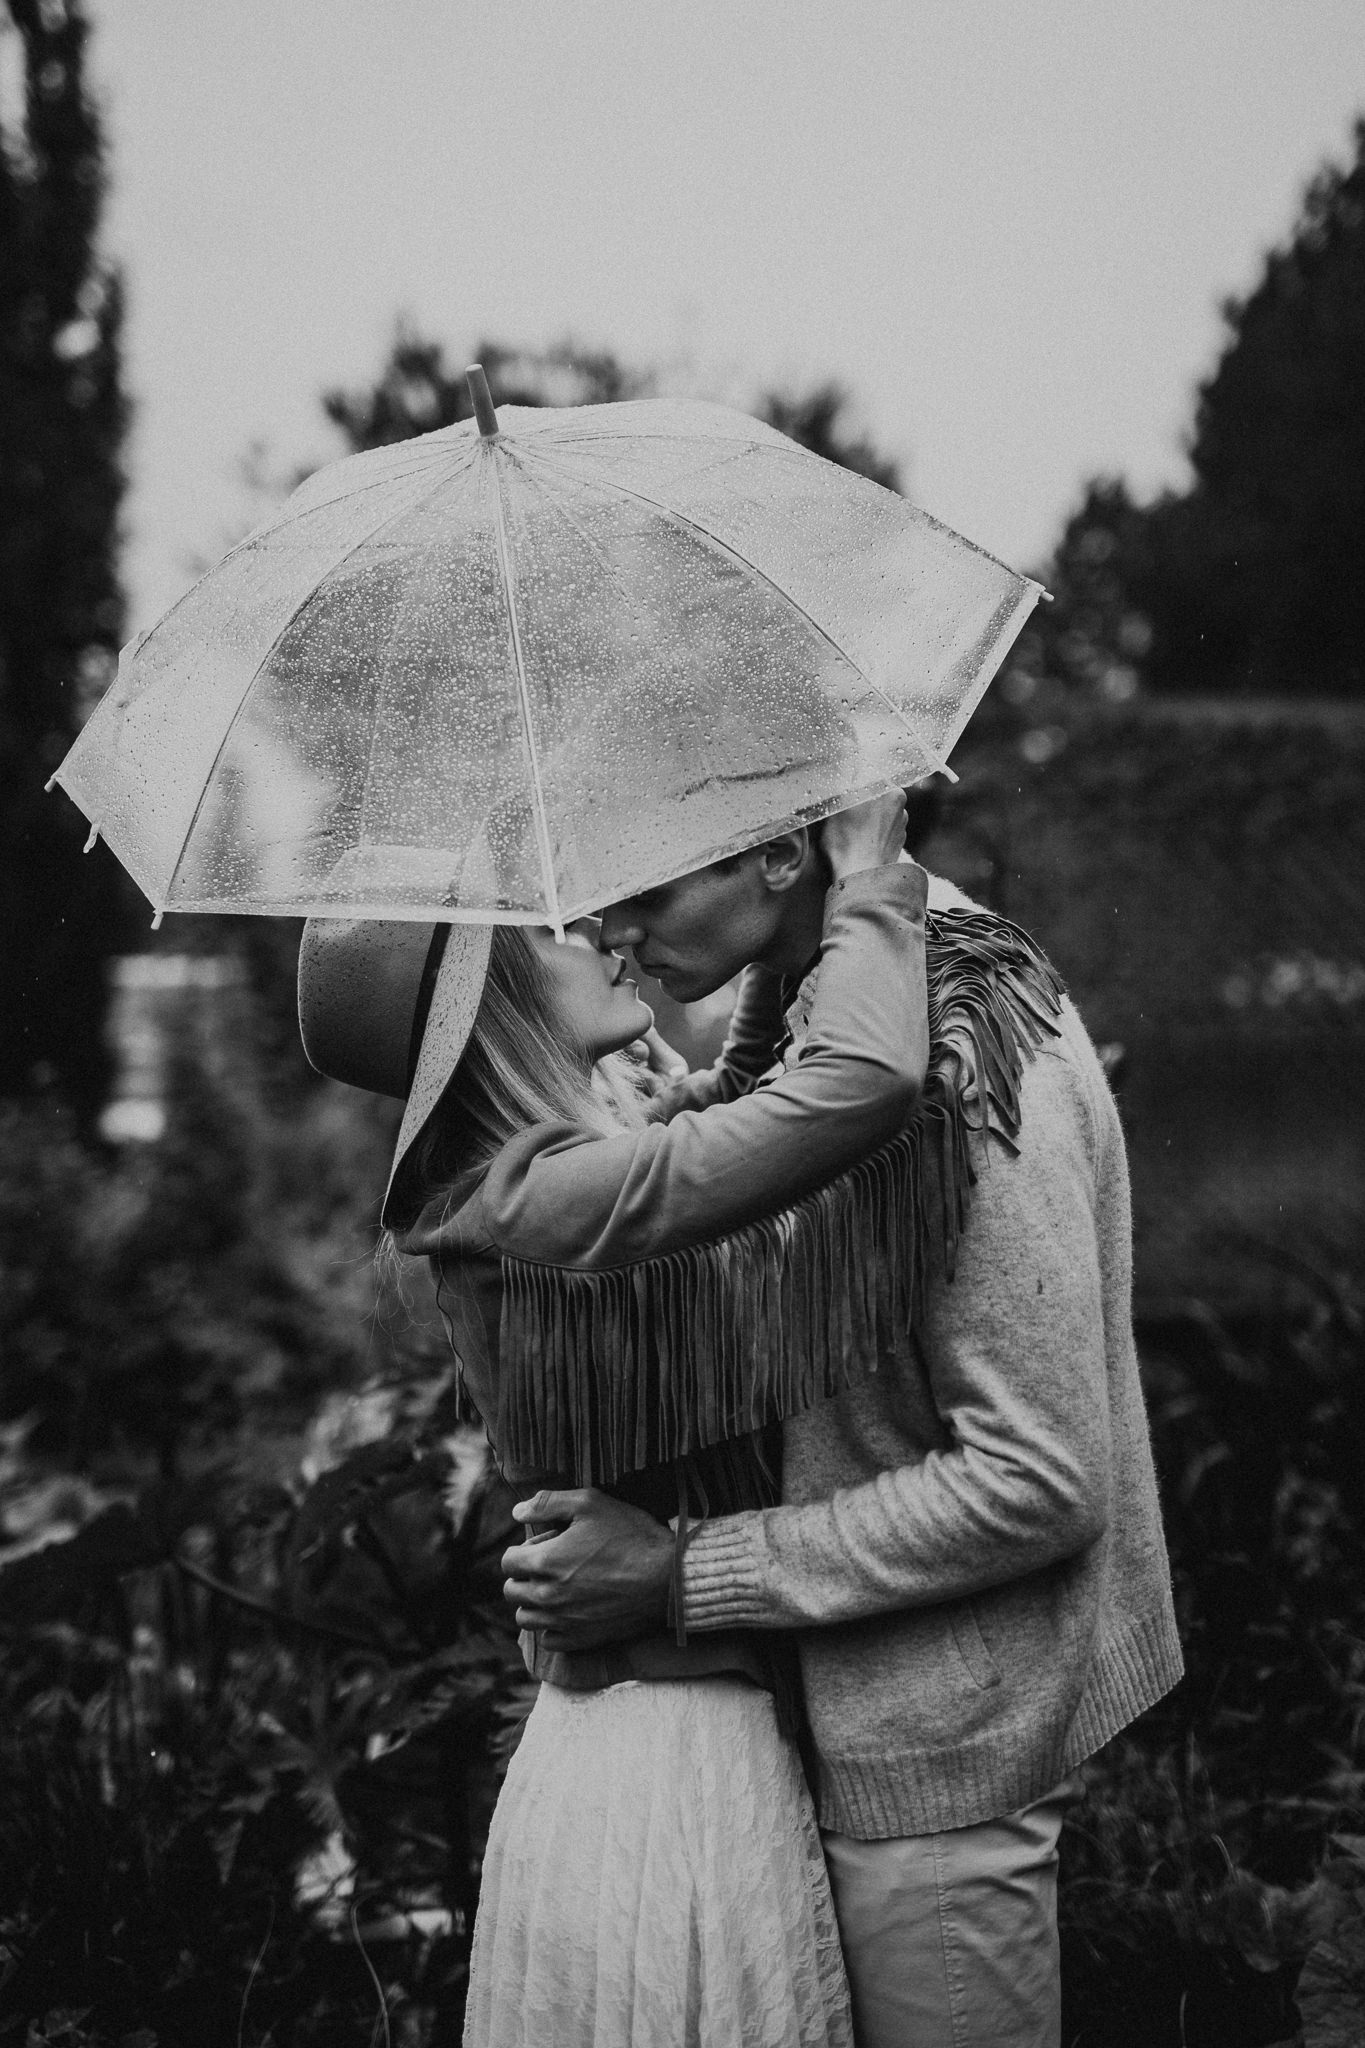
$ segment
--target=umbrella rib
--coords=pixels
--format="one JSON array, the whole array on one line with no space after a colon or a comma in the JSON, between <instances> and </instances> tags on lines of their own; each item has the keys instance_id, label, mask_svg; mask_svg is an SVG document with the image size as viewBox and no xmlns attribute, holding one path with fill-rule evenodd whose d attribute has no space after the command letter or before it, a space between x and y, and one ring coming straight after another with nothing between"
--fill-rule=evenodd
<instances>
[{"instance_id":1,"label":"umbrella rib","mask_svg":"<svg viewBox=\"0 0 1365 2048\"><path fill-rule=\"evenodd\" d=\"M538 752L535 741L506 522L501 476L494 447L489 446L489 458L492 462L497 542L504 597L512 645L527 756L531 775L536 834L551 921L558 937L562 939L564 930L554 872Z\"/></svg>"},{"instance_id":2,"label":"umbrella rib","mask_svg":"<svg viewBox=\"0 0 1365 2048\"><path fill-rule=\"evenodd\" d=\"M261 658L255 664L217 747L204 779L174 863L167 878L163 903L157 906L158 914L167 906L189 843L201 814L211 783L234 731L244 712L253 687L285 636L318 598L325 582L354 555L387 526L417 510L439 491L448 478L444 477L414 501L385 516L343 549L284 620Z\"/></svg>"},{"instance_id":3,"label":"umbrella rib","mask_svg":"<svg viewBox=\"0 0 1365 2048\"><path fill-rule=\"evenodd\" d=\"M817 619L757 563L692 519L649 494L613 478L608 482L582 476L568 463L559 463L575 480L605 491L614 491L646 505L675 524L697 535L705 545L729 557L754 575L809 626L812 632L834 650L870 691L882 701L933 769L949 773L944 763L926 747L923 739L887 692L878 685L844 647Z\"/></svg>"}]
</instances>

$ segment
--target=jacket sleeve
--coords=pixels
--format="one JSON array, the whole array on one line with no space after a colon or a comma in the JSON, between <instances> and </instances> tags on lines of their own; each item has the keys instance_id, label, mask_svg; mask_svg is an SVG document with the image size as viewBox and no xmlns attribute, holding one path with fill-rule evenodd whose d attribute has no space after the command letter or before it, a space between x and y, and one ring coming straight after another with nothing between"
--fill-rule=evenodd
<instances>
[{"instance_id":1,"label":"jacket sleeve","mask_svg":"<svg viewBox=\"0 0 1365 2048\"><path fill-rule=\"evenodd\" d=\"M538 1263L591 1270L628 1264L716 1238L799 1200L853 1165L905 1124L921 1094L929 1052L924 920L927 880L922 869L904 864L854 873L830 889L809 1034L799 1063L779 1079L738 1099L605 1139L565 1125L539 1125L506 1145L488 1170L479 1199L481 1226L498 1252Z\"/></svg>"},{"instance_id":2,"label":"jacket sleeve","mask_svg":"<svg viewBox=\"0 0 1365 2048\"><path fill-rule=\"evenodd\" d=\"M1095 1206L1093 1138L1085 1081L1065 1050L1043 1049L1025 1073L1018 1156L993 1143L981 1170L951 1284L939 1267L932 1277L920 1351L942 1442L919 1461L837 1490L827 1499L718 1519L699 1527L686 1554L683 1597L687 1628L817 1626L963 1597L1028 1574L1082 1549L1103 1531L1109 1514L1110 1456L1106 1349Z\"/></svg>"},{"instance_id":3,"label":"jacket sleeve","mask_svg":"<svg viewBox=\"0 0 1365 2048\"><path fill-rule=\"evenodd\" d=\"M688 1075L659 1092L650 1114L663 1123L686 1110L699 1110L735 1100L751 1092L772 1069L787 1035L782 977L760 967L750 965L741 978L722 1051L712 1066Z\"/></svg>"}]
</instances>

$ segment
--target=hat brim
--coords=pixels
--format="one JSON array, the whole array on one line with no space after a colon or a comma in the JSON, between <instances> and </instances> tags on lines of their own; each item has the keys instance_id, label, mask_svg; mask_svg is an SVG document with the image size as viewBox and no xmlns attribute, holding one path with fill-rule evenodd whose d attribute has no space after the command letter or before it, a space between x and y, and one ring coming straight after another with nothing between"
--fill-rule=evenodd
<instances>
[{"instance_id":1,"label":"hat brim","mask_svg":"<svg viewBox=\"0 0 1365 2048\"><path fill-rule=\"evenodd\" d=\"M438 1106L466 1048L483 995L492 945L492 925L451 923L446 938L398 1134L381 1213L381 1225L392 1230L411 1220L414 1204L404 1187L404 1168L415 1143Z\"/></svg>"}]
</instances>

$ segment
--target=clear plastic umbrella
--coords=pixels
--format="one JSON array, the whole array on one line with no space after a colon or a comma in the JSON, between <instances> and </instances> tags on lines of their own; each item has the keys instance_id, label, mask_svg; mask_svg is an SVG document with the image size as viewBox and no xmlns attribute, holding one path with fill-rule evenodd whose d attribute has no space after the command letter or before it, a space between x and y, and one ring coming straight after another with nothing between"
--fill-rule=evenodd
<instances>
[{"instance_id":1,"label":"clear plastic umbrella","mask_svg":"<svg viewBox=\"0 0 1365 2048\"><path fill-rule=\"evenodd\" d=\"M817 458L753 418L711 404L656 401L494 413L481 372L471 372L476 419L321 469L123 654L117 679L55 775L161 910L561 923L884 787L938 770L1038 596L1040 588L878 485Z\"/></svg>"}]
</instances>

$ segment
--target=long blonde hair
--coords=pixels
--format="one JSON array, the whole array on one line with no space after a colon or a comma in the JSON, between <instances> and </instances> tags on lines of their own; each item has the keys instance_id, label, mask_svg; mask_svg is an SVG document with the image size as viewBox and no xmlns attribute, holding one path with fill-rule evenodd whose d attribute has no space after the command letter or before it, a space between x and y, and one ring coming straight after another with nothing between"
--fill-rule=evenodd
<instances>
[{"instance_id":1,"label":"long blonde hair","mask_svg":"<svg viewBox=\"0 0 1365 2048\"><path fill-rule=\"evenodd\" d=\"M501 925L494 929L485 986L470 1037L451 1081L410 1155L410 1184L418 1200L428 1200L469 1169L486 1163L521 1131L541 1122L565 1121L604 1137L645 1122L644 1103L629 1061L613 1054L591 1066L586 1050L560 1015L552 984L525 930Z\"/></svg>"}]
</instances>

